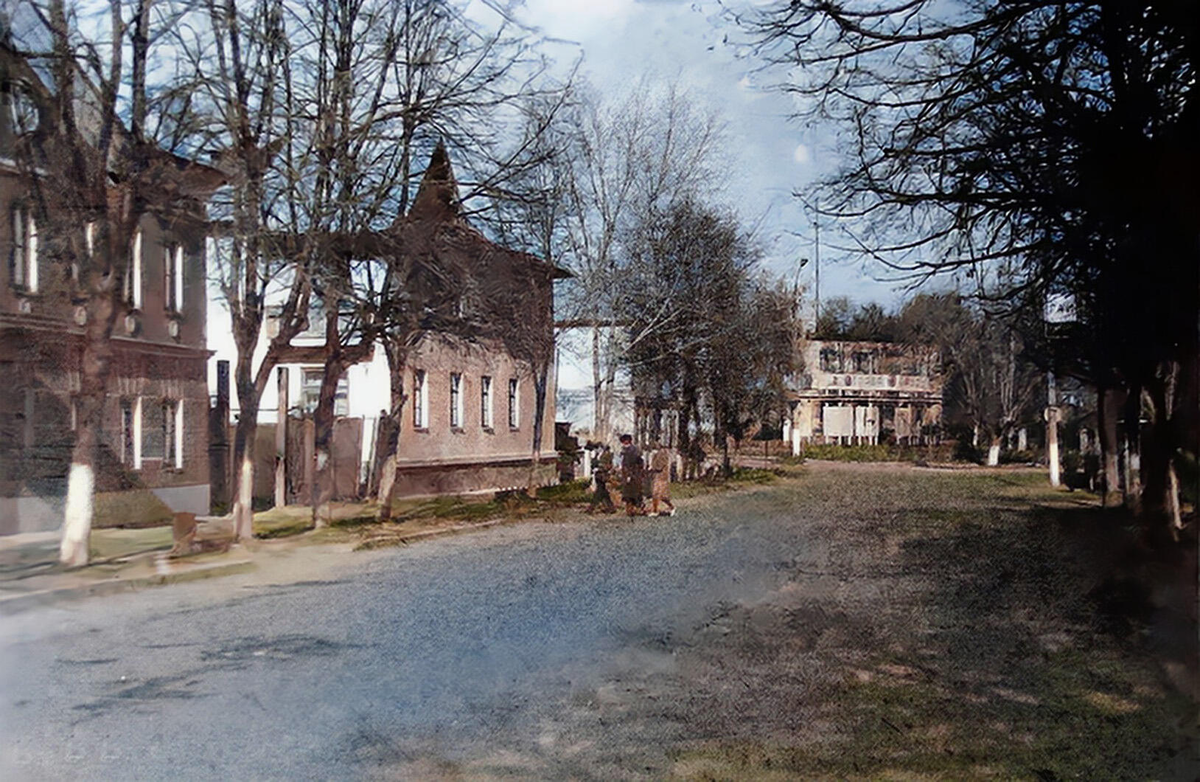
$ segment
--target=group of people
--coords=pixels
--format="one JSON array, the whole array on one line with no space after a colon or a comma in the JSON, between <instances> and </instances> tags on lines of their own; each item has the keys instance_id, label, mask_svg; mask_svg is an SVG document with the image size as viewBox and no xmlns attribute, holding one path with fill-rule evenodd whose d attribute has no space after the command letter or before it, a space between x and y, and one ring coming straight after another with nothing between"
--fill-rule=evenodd
<instances>
[{"instance_id":1,"label":"group of people","mask_svg":"<svg viewBox=\"0 0 1200 782\"><path fill-rule=\"evenodd\" d=\"M632 435L626 434L620 437L621 446L619 471L614 477L614 457L608 445L603 446L593 469L596 486L589 510L595 510L599 505L606 512L616 512L616 507L608 487L615 476L619 481L621 499L628 516L647 515L673 515L675 509L669 495L671 461L671 450L656 443L648 465L641 451L633 442ZM648 492L651 499L651 506L648 511L644 503Z\"/></svg>"}]
</instances>

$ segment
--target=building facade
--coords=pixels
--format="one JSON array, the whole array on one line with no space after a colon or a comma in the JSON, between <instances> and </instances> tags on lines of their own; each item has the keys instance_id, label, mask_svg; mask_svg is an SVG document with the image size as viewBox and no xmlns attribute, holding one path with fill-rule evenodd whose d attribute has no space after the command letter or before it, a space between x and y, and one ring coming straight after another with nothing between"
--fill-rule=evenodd
<instances>
[{"instance_id":1,"label":"building facade","mask_svg":"<svg viewBox=\"0 0 1200 782\"><path fill-rule=\"evenodd\" d=\"M791 440L793 453L798 455L804 443L853 444L874 444L891 441L903 444L923 443L936 436L941 419L943 399L943 384L936 352L925 348L877 342L811 340L803 346L804 370L790 396L790 415L785 421L785 439Z\"/></svg>"},{"instance_id":2,"label":"building facade","mask_svg":"<svg viewBox=\"0 0 1200 782\"><path fill-rule=\"evenodd\" d=\"M404 367L392 368L382 345L374 345L367 358L348 368L336 390L333 456L339 497L362 493L376 459L381 421L391 408L391 373L400 371L406 400L399 421L395 497L498 491L529 484L537 396L531 364L515 356L500 339L487 337L494 329L484 328L479 336L428 331L408 350ZM455 181L445 149L440 147L432 156L409 214L375 239L379 243L420 244L428 253L455 252L454 264L469 269L476 278L472 287L515 298L535 323L544 323L549 344L553 345L553 279L562 273L541 259L495 245L467 223L458 207ZM255 495L274 496L276 442L303 450L305 440L294 433L307 426L317 405L324 366L322 316L309 315L309 330L292 339L261 399ZM549 484L554 478L555 374L551 365L543 407L538 480ZM302 502L312 475L306 454L285 456L288 497ZM236 349L225 328L214 328L209 376L215 384L217 362L236 359ZM264 356L279 309L270 303L256 356ZM209 312L214 323L228 323L229 314L216 296ZM505 277L518 277L532 287L517 291L507 290ZM293 435L276 433L281 423ZM232 397L231 416L240 414ZM533 274L509 272L516 266ZM276 294L279 301L286 297L282 287Z\"/></svg>"},{"instance_id":3,"label":"building facade","mask_svg":"<svg viewBox=\"0 0 1200 782\"><path fill-rule=\"evenodd\" d=\"M96 525L162 521L176 511L209 512L207 433L205 242L207 227L205 200L221 180L214 170L167 156L176 180L189 195L172 199L168 209L149 208L140 218L129 252L129 268L112 337L113 361L102 417L100 453L95 467ZM0 373L6 388L0 395L0 534L55 529L62 524L68 472L76 431L87 298L78 288L77 270L61 251L63 230L79 230L79 246L91 248L96 228L83 217L55 215L54 227L38 225L32 181L14 159L11 95L20 93L19 85L5 83L0 114L0 246L5 261L0 272Z\"/></svg>"}]
</instances>

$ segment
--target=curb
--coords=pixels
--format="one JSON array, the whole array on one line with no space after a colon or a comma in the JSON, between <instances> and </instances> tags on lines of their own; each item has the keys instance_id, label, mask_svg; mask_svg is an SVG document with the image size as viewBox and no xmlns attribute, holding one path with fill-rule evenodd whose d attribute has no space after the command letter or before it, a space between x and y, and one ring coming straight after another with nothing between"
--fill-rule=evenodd
<instances>
[{"instance_id":1,"label":"curb","mask_svg":"<svg viewBox=\"0 0 1200 782\"><path fill-rule=\"evenodd\" d=\"M158 574L127 579L117 579L81 585L40 590L0 598L0 615L10 615L33 608L69 599L106 595L152 587L201 580L251 571L257 567L251 560L245 559L231 562L216 563L209 565L200 565L178 573Z\"/></svg>"},{"instance_id":2,"label":"curb","mask_svg":"<svg viewBox=\"0 0 1200 782\"><path fill-rule=\"evenodd\" d=\"M364 541L353 548L352 551L366 551L405 545L413 541L480 530L512 522L512 520L502 518L473 524L466 524L412 533L403 536L379 538L378 543L367 545L370 541Z\"/></svg>"}]
</instances>

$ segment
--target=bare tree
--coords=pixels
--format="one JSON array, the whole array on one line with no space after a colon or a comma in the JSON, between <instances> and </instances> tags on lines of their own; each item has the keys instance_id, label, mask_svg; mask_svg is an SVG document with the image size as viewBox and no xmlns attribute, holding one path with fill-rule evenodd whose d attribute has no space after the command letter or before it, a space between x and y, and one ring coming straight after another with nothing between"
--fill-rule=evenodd
<instances>
[{"instance_id":1,"label":"bare tree","mask_svg":"<svg viewBox=\"0 0 1200 782\"><path fill-rule=\"evenodd\" d=\"M796 302L793 292L755 273L761 253L735 216L686 197L643 218L629 244L630 258L621 291L628 305L628 361L636 384L645 397L660 398L668 388L669 401L679 409L681 447L687 450L690 424L710 425L725 454L725 467L729 469L728 439L737 443L782 406L784 383L796 365Z\"/></svg>"},{"instance_id":2,"label":"bare tree","mask_svg":"<svg viewBox=\"0 0 1200 782\"><path fill-rule=\"evenodd\" d=\"M1171 474L1182 453L1200 451L1200 328L1200 263L1196 262L1195 182L1199 163L1189 140L1200 133L1194 95L1195 10L1185 3L1055 2L1049 1L953 3L894 2L780 2L741 17L771 60L790 69L785 89L802 97L813 115L841 119L853 152L819 200L830 215L857 222L862 249L915 279L952 270L977 275L999 262L1012 268L986 296L1039 315L1051 297L1071 294L1086 332L1087 376L1104 389L1119 383L1136 400L1146 391L1156 418L1146 439L1144 505L1150 517L1178 526Z\"/></svg>"},{"instance_id":3,"label":"bare tree","mask_svg":"<svg viewBox=\"0 0 1200 782\"><path fill-rule=\"evenodd\" d=\"M998 465L1002 446L1016 429L1032 420L1036 392L1043 390L1041 373L1026 353L1024 340L1013 325L992 313L969 307L958 294L921 294L908 301L898 314L896 328L899 338L915 349L936 349L946 378L947 406L959 410L977 438L982 437L987 445L987 465Z\"/></svg>"},{"instance_id":4,"label":"bare tree","mask_svg":"<svg viewBox=\"0 0 1200 782\"><path fill-rule=\"evenodd\" d=\"M313 142L308 161L313 188L304 208L309 212L309 234L328 236L327 251L311 272L326 316L325 370L316 415L318 473L327 465L334 392L341 374L380 341L387 352L393 377L391 408L382 421L378 468L395 456L397 428L404 400L401 379L408 350L433 328L448 328L446 317L426 315L442 311L441 300L464 284L461 269L433 269L433 263L446 257L411 249L421 246L413 230L430 216L413 215L413 157L444 142L453 146L469 175L460 194L456 179L446 197L457 204L500 190L525 167L537 164L518 147L505 149L506 109L542 91L540 79L546 65L531 47L532 39L503 20L495 30L479 26L457 4L366 0L306 4L302 11L320 44L298 58L308 80L306 100L318 122L312 128ZM437 286L416 283L416 277L439 280ZM431 295L439 301L421 302L420 295ZM377 490L385 479L371 481Z\"/></svg>"},{"instance_id":5,"label":"bare tree","mask_svg":"<svg viewBox=\"0 0 1200 782\"><path fill-rule=\"evenodd\" d=\"M303 148L302 119L292 83L291 56L305 41L299 32L289 28L282 0L256 0L251 4L209 0L193 10L187 21L173 28L174 42L191 72L193 144L209 152L230 183L211 206L219 228L214 233L216 254L210 267L230 318L237 352L233 374L239 409L232 454L235 470L232 512L235 539L252 537L254 466L253 449L261 399L277 363L293 338L305 328L312 288L302 248L281 238L295 236L301 216L295 207L300 182L291 163ZM277 327L262 356L255 360L267 312L267 300L273 294L282 294L282 302L273 313ZM280 400L280 423L286 413L286 400Z\"/></svg>"},{"instance_id":6,"label":"bare tree","mask_svg":"<svg viewBox=\"0 0 1200 782\"><path fill-rule=\"evenodd\" d=\"M86 564L94 506L95 474L104 405L114 364L113 330L118 318L126 311L122 298L138 221L149 203L166 212L184 208L179 191L196 192L192 174L165 146L176 140L177 125L169 115L177 109L170 75L156 74L153 87L149 86L153 50L161 43L162 30L174 20L170 4L157 7L149 0L109 3L106 16L81 21L81 9L62 0L12 4L4 56L9 78L16 76L37 111L28 128L20 128L14 142L15 157L30 185L30 202L46 242L46 254L59 269L71 268L70 295L85 314L75 441L71 453L60 560L68 565Z\"/></svg>"},{"instance_id":7,"label":"bare tree","mask_svg":"<svg viewBox=\"0 0 1200 782\"><path fill-rule=\"evenodd\" d=\"M570 145L572 165L567 185L570 218L568 266L575 277L567 291L563 321L590 328L595 438L610 439L612 393L625 346L627 312L617 284L625 272L625 240L635 223L652 210L661 208L701 187L718 191L719 152L723 141L723 127L714 115L698 112L685 92L673 84L658 96L644 82L622 99L611 104L594 97L583 97L576 108L578 133Z\"/></svg>"}]
</instances>

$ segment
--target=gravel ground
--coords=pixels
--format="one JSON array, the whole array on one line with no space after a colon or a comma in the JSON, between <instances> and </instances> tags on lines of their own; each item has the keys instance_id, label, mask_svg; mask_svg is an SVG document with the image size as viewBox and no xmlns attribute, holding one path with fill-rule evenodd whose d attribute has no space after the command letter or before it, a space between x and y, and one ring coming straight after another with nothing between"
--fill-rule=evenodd
<instances>
[{"instance_id":1,"label":"gravel ground","mask_svg":"<svg viewBox=\"0 0 1200 782\"><path fill-rule=\"evenodd\" d=\"M683 501L677 517L534 522L371 553L309 546L257 574L93 600L5 618L0 643L0 714L6 779L652 778L1182 778L1195 759L1193 702L1174 693L1168 676L1192 650L1170 642L1169 595L1136 593L1109 578L1111 545L1075 533L1067 516L1090 508L1037 509L1035 503L1063 501L1020 472L953 474L896 466L885 469L819 464L775 484Z\"/></svg>"}]
</instances>

